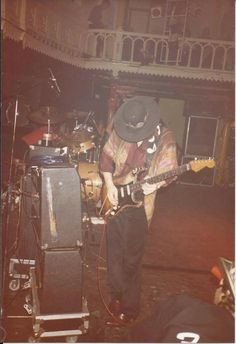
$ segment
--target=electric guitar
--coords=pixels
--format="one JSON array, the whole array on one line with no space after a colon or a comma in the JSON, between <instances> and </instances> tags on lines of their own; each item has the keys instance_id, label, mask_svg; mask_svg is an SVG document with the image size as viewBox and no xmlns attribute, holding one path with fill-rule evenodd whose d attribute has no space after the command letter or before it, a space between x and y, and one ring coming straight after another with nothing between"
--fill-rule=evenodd
<instances>
[{"instance_id":1,"label":"electric guitar","mask_svg":"<svg viewBox=\"0 0 236 344\"><path fill-rule=\"evenodd\" d=\"M105 183L104 184L101 193L102 206L100 212L102 214L105 216L110 215L115 215L122 210L127 207L134 206L140 206L143 201L144 195L142 191L142 185L145 183L155 184L173 177L178 176L186 172L191 170L197 172L201 170L206 167L211 168L215 167L215 161L212 159L208 159L204 160L193 160L176 168L172 170L167 171L158 175L137 182L137 178L140 173L146 169L142 168L138 168L132 171L125 176L121 177L114 177L113 182L118 190L118 206L112 205L108 199L107 194L107 189Z\"/></svg>"}]
</instances>

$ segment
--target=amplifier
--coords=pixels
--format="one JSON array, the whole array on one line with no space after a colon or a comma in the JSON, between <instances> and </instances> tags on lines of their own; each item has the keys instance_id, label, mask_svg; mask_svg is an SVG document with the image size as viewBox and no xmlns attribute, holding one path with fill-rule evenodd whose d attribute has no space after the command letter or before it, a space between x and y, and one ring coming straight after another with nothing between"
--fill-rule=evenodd
<instances>
[{"instance_id":1,"label":"amplifier","mask_svg":"<svg viewBox=\"0 0 236 344\"><path fill-rule=\"evenodd\" d=\"M58 147L49 147L37 145L30 145L29 148L30 148L29 155L29 161L30 159L31 161L32 157L39 156L57 156L66 155L67 153L67 147L60 148Z\"/></svg>"},{"instance_id":2,"label":"amplifier","mask_svg":"<svg viewBox=\"0 0 236 344\"><path fill-rule=\"evenodd\" d=\"M73 249L71 250L46 250L43 252L41 273L42 279L42 287L39 291L40 307L40 314L60 314L81 312L82 306L82 260L80 254L80 249Z\"/></svg>"},{"instance_id":3,"label":"amplifier","mask_svg":"<svg viewBox=\"0 0 236 344\"><path fill-rule=\"evenodd\" d=\"M40 244L42 249L59 248L70 248L82 245L82 230L81 205L80 178L75 168L71 166L59 167L41 167L40 170L40 237Z\"/></svg>"}]
</instances>

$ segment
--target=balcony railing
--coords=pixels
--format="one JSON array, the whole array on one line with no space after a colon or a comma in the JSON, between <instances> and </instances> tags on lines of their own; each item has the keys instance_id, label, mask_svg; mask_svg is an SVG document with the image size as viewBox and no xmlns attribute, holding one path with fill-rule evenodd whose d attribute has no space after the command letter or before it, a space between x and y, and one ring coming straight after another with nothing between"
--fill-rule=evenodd
<instances>
[{"instance_id":1,"label":"balcony railing","mask_svg":"<svg viewBox=\"0 0 236 344\"><path fill-rule=\"evenodd\" d=\"M89 31L81 37L80 44L80 50L84 58L89 61L94 60L103 62L107 61L129 65L152 66L152 67L163 66L170 68L170 66L177 67L185 70L194 71L196 76L196 71L200 72L208 73L209 77L214 78L214 75L233 77L234 73L234 46L233 42L225 41L189 38L183 38L175 40L171 40L168 36L148 34L140 34L131 32L102 30L96 30L94 29Z\"/></svg>"},{"instance_id":2,"label":"balcony railing","mask_svg":"<svg viewBox=\"0 0 236 344\"><path fill-rule=\"evenodd\" d=\"M67 63L83 68L109 70L115 75L121 72L127 72L186 78L193 78L218 81L227 81L234 82L234 48L234 42L191 38L177 38L165 35L143 34L123 31L105 30L91 30L87 31L85 27L81 28L77 19L66 16L59 8L48 6L56 3L33 0L16 0L12 1L2 0L2 20L1 25L3 36L22 42L22 46L30 48Z\"/></svg>"}]
</instances>

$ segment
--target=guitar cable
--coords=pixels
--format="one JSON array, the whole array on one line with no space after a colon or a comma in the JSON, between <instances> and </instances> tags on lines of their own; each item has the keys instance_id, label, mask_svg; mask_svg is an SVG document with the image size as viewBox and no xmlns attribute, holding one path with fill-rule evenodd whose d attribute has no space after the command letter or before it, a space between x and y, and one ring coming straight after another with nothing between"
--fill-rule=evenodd
<instances>
[{"instance_id":1,"label":"guitar cable","mask_svg":"<svg viewBox=\"0 0 236 344\"><path fill-rule=\"evenodd\" d=\"M101 216L104 206L107 200L108 196L106 194L106 197L105 197L100 209L99 214L99 216ZM105 215L106 215L106 214L105 213Z\"/></svg>"}]
</instances>

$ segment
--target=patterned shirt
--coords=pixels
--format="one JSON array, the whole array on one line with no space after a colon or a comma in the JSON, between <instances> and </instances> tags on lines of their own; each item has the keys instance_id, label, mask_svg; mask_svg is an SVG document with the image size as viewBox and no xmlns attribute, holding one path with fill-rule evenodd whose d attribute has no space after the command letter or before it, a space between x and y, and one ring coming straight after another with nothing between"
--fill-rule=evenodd
<instances>
[{"instance_id":1,"label":"patterned shirt","mask_svg":"<svg viewBox=\"0 0 236 344\"><path fill-rule=\"evenodd\" d=\"M104 146L100 156L100 172L110 172L115 177L122 177L126 175L135 168L146 167L147 170L139 175L139 179L143 179L145 176L152 177L162 173L173 169L177 167L176 144L172 132L168 129L164 127L161 127L161 133L156 130L153 136L144 140L140 146L135 143L126 142L119 137L114 130L112 132L108 140ZM154 210L156 191L148 195L145 195L144 200L144 205L148 223L150 224ZM152 154L146 152L148 151L153 152Z\"/></svg>"}]
</instances>

